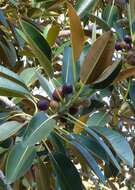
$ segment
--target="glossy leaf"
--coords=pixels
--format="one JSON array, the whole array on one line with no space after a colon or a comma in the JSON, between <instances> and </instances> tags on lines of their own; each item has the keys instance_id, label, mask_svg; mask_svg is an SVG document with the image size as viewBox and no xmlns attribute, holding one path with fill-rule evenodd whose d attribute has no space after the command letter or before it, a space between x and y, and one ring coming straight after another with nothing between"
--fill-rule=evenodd
<instances>
[{"instance_id":1,"label":"glossy leaf","mask_svg":"<svg viewBox=\"0 0 135 190\"><path fill-rule=\"evenodd\" d=\"M111 119L108 113L104 112L96 112L92 114L89 118L87 122L87 125L90 126L105 126L110 120Z\"/></svg>"},{"instance_id":2,"label":"glossy leaf","mask_svg":"<svg viewBox=\"0 0 135 190\"><path fill-rule=\"evenodd\" d=\"M114 51L114 47L115 41L112 32L111 33L110 31L105 33L97 39L90 49L81 67L81 73L80 78L81 76L81 81L84 83L91 83L95 81L104 71L108 66L112 65L112 56Z\"/></svg>"},{"instance_id":3,"label":"glossy leaf","mask_svg":"<svg viewBox=\"0 0 135 190\"><path fill-rule=\"evenodd\" d=\"M100 137L100 136L95 133L90 127L88 127L90 128L86 127L85 130L87 133L88 134L94 138L100 145L105 151L109 157L111 161L116 167L119 171L121 170L120 166L116 159L109 148Z\"/></svg>"},{"instance_id":4,"label":"glossy leaf","mask_svg":"<svg viewBox=\"0 0 135 190\"><path fill-rule=\"evenodd\" d=\"M65 47L64 51L64 55L62 69L62 74L63 82L66 84L72 84L74 83L73 74L73 66L72 68L73 63L71 62L73 62L72 57L72 49L69 47Z\"/></svg>"},{"instance_id":5,"label":"glossy leaf","mask_svg":"<svg viewBox=\"0 0 135 190\"><path fill-rule=\"evenodd\" d=\"M96 0L79 0L77 3L76 8L78 15L81 15L79 16L84 17L88 12L92 12L96 6L98 4L99 0L95 1Z\"/></svg>"},{"instance_id":6,"label":"glossy leaf","mask_svg":"<svg viewBox=\"0 0 135 190\"><path fill-rule=\"evenodd\" d=\"M107 23L110 27L114 27L113 26L116 22L117 19L118 21L119 15L119 11L117 7L118 6L111 5L107 5L104 9L102 15L102 17Z\"/></svg>"},{"instance_id":7,"label":"glossy leaf","mask_svg":"<svg viewBox=\"0 0 135 190\"><path fill-rule=\"evenodd\" d=\"M79 143L75 141L71 141L70 143L75 149L76 150L81 154L89 166L98 177L101 181L104 185L105 183L105 179L100 169L99 168L99 167L96 161L89 151L83 146Z\"/></svg>"},{"instance_id":8,"label":"glossy leaf","mask_svg":"<svg viewBox=\"0 0 135 190\"><path fill-rule=\"evenodd\" d=\"M68 157L63 154L59 153L55 153L52 155L50 155L51 162L53 167L56 174L57 179L61 189L64 190L75 190L75 189L79 190L83 190L83 188L81 180L78 172L76 168L73 164Z\"/></svg>"},{"instance_id":9,"label":"glossy leaf","mask_svg":"<svg viewBox=\"0 0 135 190\"><path fill-rule=\"evenodd\" d=\"M30 92L25 88L14 82L11 82L13 81L7 79L3 77L0 77L0 95L4 96L15 97L26 97L31 96Z\"/></svg>"},{"instance_id":10,"label":"glossy leaf","mask_svg":"<svg viewBox=\"0 0 135 190\"><path fill-rule=\"evenodd\" d=\"M13 182L17 179L18 179L26 173L26 172L31 166L36 154L35 152L35 148L33 147L26 147L24 146L20 143L19 143L15 145L10 152L7 159L5 172L6 174L6 179L8 183L12 183Z\"/></svg>"},{"instance_id":11,"label":"glossy leaf","mask_svg":"<svg viewBox=\"0 0 135 190\"><path fill-rule=\"evenodd\" d=\"M33 52L37 58L44 69L45 72L48 77L52 77L53 75L53 70L51 60L52 53L50 47L47 42L44 38L39 30L32 24L26 20L25 21L24 19L20 22L24 32L30 44L33 51Z\"/></svg>"},{"instance_id":12,"label":"glossy leaf","mask_svg":"<svg viewBox=\"0 0 135 190\"><path fill-rule=\"evenodd\" d=\"M47 38L46 39L51 47L52 46L55 44L55 43L60 30L60 25L56 23L52 25L47 34Z\"/></svg>"},{"instance_id":13,"label":"glossy leaf","mask_svg":"<svg viewBox=\"0 0 135 190\"><path fill-rule=\"evenodd\" d=\"M37 77L35 72L35 68L27 68L23 70L20 74L21 79L23 80L27 87L28 86L29 86L37 80Z\"/></svg>"},{"instance_id":14,"label":"glossy leaf","mask_svg":"<svg viewBox=\"0 0 135 190\"><path fill-rule=\"evenodd\" d=\"M72 134L72 135L77 142L78 142L83 146L95 157L101 160L103 160L107 163L109 163L108 157L105 151L100 145L99 143L98 143L90 137L87 136L83 134L77 135Z\"/></svg>"},{"instance_id":15,"label":"glossy leaf","mask_svg":"<svg viewBox=\"0 0 135 190\"><path fill-rule=\"evenodd\" d=\"M4 141L5 140L13 135L18 131L24 126L24 123L20 123L16 121L10 121L6 122L1 125L0 126L0 132L1 130L0 135L0 141Z\"/></svg>"},{"instance_id":16,"label":"glossy leaf","mask_svg":"<svg viewBox=\"0 0 135 190\"><path fill-rule=\"evenodd\" d=\"M36 74L40 84L43 89L50 98L52 98L52 94L54 90L54 88L51 82L51 81L48 80L44 77L38 72L36 70Z\"/></svg>"},{"instance_id":17,"label":"glossy leaf","mask_svg":"<svg viewBox=\"0 0 135 190\"><path fill-rule=\"evenodd\" d=\"M92 83L93 88L102 89L108 87L115 79L118 75L121 69L122 65L120 62L114 62L113 64L106 68L102 74L97 78L97 80Z\"/></svg>"},{"instance_id":18,"label":"glossy leaf","mask_svg":"<svg viewBox=\"0 0 135 190\"><path fill-rule=\"evenodd\" d=\"M89 17L92 22L97 24L98 25L103 29L106 31L109 31L110 29L109 25L102 19L92 14L90 14Z\"/></svg>"},{"instance_id":19,"label":"glossy leaf","mask_svg":"<svg viewBox=\"0 0 135 190\"><path fill-rule=\"evenodd\" d=\"M134 160L134 156L132 151L129 145L127 140L121 135L117 132L111 129L104 127L96 126L94 127L95 126L91 127L91 128L106 139L110 144L116 153L125 163L131 167L133 167Z\"/></svg>"},{"instance_id":20,"label":"glossy leaf","mask_svg":"<svg viewBox=\"0 0 135 190\"><path fill-rule=\"evenodd\" d=\"M1 65L0 66L0 76L10 80L18 84L27 89L27 88L20 76L7 68Z\"/></svg>"},{"instance_id":21,"label":"glossy leaf","mask_svg":"<svg viewBox=\"0 0 135 190\"><path fill-rule=\"evenodd\" d=\"M77 61L83 49L84 43L84 33L82 28L80 19L76 12L70 3L67 3L68 10L68 14L70 23L71 36L72 44L73 51L74 63Z\"/></svg>"},{"instance_id":22,"label":"glossy leaf","mask_svg":"<svg viewBox=\"0 0 135 190\"><path fill-rule=\"evenodd\" d=\"M31 120L24 136L24 137L23 141L25 146L31 146L37 143L37 142L43 140L41 139L46 139L52 130L56 127L56 123L54 119L53 118L54 116L49 117L45 114L43 113L45 112L40 112L36 114Z\"/></svg>"}]
</instances>

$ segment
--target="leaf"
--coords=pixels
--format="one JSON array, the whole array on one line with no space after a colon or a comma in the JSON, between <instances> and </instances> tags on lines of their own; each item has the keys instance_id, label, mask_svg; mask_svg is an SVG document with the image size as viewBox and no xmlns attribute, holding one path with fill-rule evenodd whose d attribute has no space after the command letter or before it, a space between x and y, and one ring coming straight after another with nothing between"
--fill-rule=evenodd
<instances>
[{"instance_id":1,"label":"leaf","mask_svg":"<svg viewBox=\"0 0 135 190\"><path fill-rule=\"evenodd\" d=\"M52 66L51 59L52 54L51 49L48 43L44 38L40 31L32 24L26 20L24 19L23 18L20 22L21 25L24 33L26 36L34 54L35 55L42 66L47 76L52 78L53 76L53 70Z\"/></svg>"},{"instance_id":2,"label":"leaf","mask_svg":"<svg viewBox=\"0 0 135 190\"><path fill-rule=\"evenodd\" d=\"M31 166L36 154L35 152L35 148L33 147L25 147L20 143L19 143L15 145L10 152L7 159L5 172L6 174L6 179L9 184L12 183L18 179L26 173L26 172Z\"/></svg>"},{"instance_id":3,"label":"leaf","mask_svg":"<svg viewBox=\"0 0 135 190\"><path fill-rule=\"evenodd\" d=\"M68 13L70 24L71 35L72 45L73 50L74 64L77 61L83 49L84 43L84 33L82 28L80 19L76 12L70 3L67 3Z\"/></svg>"},{"instance_id":4,"label":"leaf","mask_svg":"<svg viewBox=\"0 0 135 190\"><path fill-rule=\"evenodd\" d=\"M8 27L8 23L3 10L1 8L0 11L0 22L6 27Z\"/></svg>"},{"instance_id":5,"label":"leaf","mask_svg":"<svg viewBox=\"0 0 135 190\"><path fill-rule=\"evenodd\" d=\"M119 17L119 11L117 7L118 6L112 5L107 5L104 9L102 15L102 17L107 23L110 27L114 27L113 26L116 22L117 19L118 21Z\"/></svg>"},{"instance_id":6,"label":"leaf","mask_svg":"<svg viewBox=\"0 0 135 190\"><path fill-rule=\"evenodd\" d=\"M37 80L37 77L35 72L35 68L27 68L23 70L20 74L21 79L23 80L27 87L28 86L29 86Z\"/></svg>"},{"instance_id":7,"label":"leaf","mask_svg":"<svg viewBox=\"0 0 135 190\"><path fill-rule=\"evenodd\" d=\"M16 133L18 131L24 126L24 122L23 124L16 121L9 121L1 125L0 126L0 132L1 130L0 135L0 141L4 141L5 140Z\"/></svg>"},{"instance_id":8,"label":"leaf","mask_svg":"<svg viewBox=\"0 0 135 190\"><path fill-rule=\"evenodd\" d=\"M36 173L36 180L38 188L38 189L43 190L50 190L50 178L48 170L46 166L39 157L38 162L38 167Z\"/></svg>"},{"instance_id":9,"label":"leaf","mask_svg":"<svg viewBox=\"0 0 135 190\"><path fill-rule=\"evenodd\" d=\"M130 28L131 35L133 42L135 39L135 31L134 27L135 23L135 10L134 12L135 6L135 1L133 0L129 0L127 6L128 4L127 9L128 7L128 13Z\"/></svg>"},{"instance_id":10,"label":"leaf","mask_svg":"<svg viewBox=\"0 0 135 190\"><path fill-rule=\"evenodd\" d=\"M37 71L36 70L36 74L40 84L43 89L50 98L52 98L52 94L54 90L54 88L51 82L52 81L49 81L44 77Z\"/></svg>"},{"instance_id":11,"label":"leaf","mask_svg":"<svg viewBox=\"0 0 135 190\"><path fill-rule=\"evenodd\" d=\"M88 134L94 138L100 145L105 151L109 157L112 162L120 172L120 169L121 171L120 166L114 156L109 148L100 137L100 136L97 135L90 127L86 127L85 130L87 133Z\"/></svg>"},{"instance_id":12,"label":"leaf","mask_svg":"<svg viewBox=\"0 0 135 190\"><path fill-rule=\"evenodd\" d=\"M109 161L108 156L105 151L100 145L99 143L98 143L90 137L83 134L78 135L74 134L71 135L75 138L73 139L78 142L83 146L89 151L90 151L91 154L97 158L101 160L104 160L106 164L107 162L109 165Z\"/></svg>"},{"instance_id":13,"label":"leaf","mask_svg":"<svg viewBox=\"0 0 135 190\"><path fill-rule=\"evenodd\" d=\"M48 137L52 144L55 150L55 151L60 152L66 155L66 151L65 144L59 136L60 135L56 135L58 134L52 131L49 136L50 137Z\"/></svg>"},{"instance_id":14,"label":"leaf","mask_svg":"<svg viewBox=\"0 0 135 190\"><path fill-rule=\"evenodd\" d=\"M104 71L99 77L96 81L95 80L93 84L92 84L94 88L98 88L100 89L105 88L111 84L115 79L119 73L121 69L122 65L121 62L114 62L113 64L107 67Z\"/></svg>"},{"instance_id":15,"label":"leaf","mask_svg":"<svg viewBox=\"0 0 135 190\"><path fill-rule=\"evenodd\" d=\"M72 68L73 63L71 62L73 62L72 57L72 48L68 47L65 47L64 50L64 55L62 69L62 74L63 82L66 84L72 84L72 85L74 84L73 73L73 66Z\"/></svg>"},{"instance_id":16,"label":"leaf","mask_svg":"<svg viewBox=\"0 0 135 190\"><path fill-rule=\"evenodd\" d=\"M133 67L131 68L126 69L122 71L121 71L113 82L114 85L115 83L123 81L129 78L130 77L135 76L135 68Z\"/></svg>"},{"instance_id":17,"label":"leaf","mask_svg":"<svg viewBox=\"0 0 135 190\"><path fill-rule=\"evenodd\" d=\"M105 126L111 119L108 113L107 112L103 112L99 111L101 112L96 112L91 115L88 120L87 123L88 126Z\"/></svg>"},{"instance_id":18,"label":"leaf","mask_svg":"<svg viewBox=\"0 0 135 190\"><path fill-rule=\"evenodd\" d=\"M1 60L7 65L14 66L16 65L16 58L17 60L16 52L15 48L11 42L4 38L2 38L0 42L0 48L1 52L0 59Z\"/></svg>"},{"instance_id":19,"label":"leaf","mask_svg":"<svg viewBox=\"0 0 135 190\"><path fill-rule=\"evenodd\" d=\"M47 38L46 39L48 42L50 46L52 46L56 43L55 42L60 30L60 25L56 23L54 23L49 30L47 34Z\"/></svg>"},{"instance_id":20,"label":"leaf","mask_svg":"<svg viewBox=\"0 0 135 190\"><path fill-rule=\"evenodd\" d=\"M77 142L75 141L71 141L70 143L77 151L78 152L81 154L89 166L98 177L103 184L105 184L105 179L100 169L99 168L99 167L96 161L93 156L92 156L90 152L88 152L88 150Z\"/></svg>"},{"instance_id":21,"label":"leaf","mask_svg":"<svg viewBox=\"0 0 135 190\"><path fill-rule=\"evenodd\" d=\"M98 126L94 126L92 127L91 125L91 128L99 134L108 141L116 153L119 157L121 159L128 165L131 167L133 167L134 160L134 156L132 151L129 145L127 140L121 135L117 132L111 129L104 127Z\"/></svg>"},{"instance_id":22,"label":"leaf","mask_svg":"<svg viewBox=\"0 0 135 190\"><path fill-rule=\"evenodd\" d=\"M0 66L0 76L10 80L18 84L27 89L27 88L20 76L7 68L1 65Z\"/></svg>"},{"instance_id":23,"label":"leaf","mask_svg":"<svg viewBox=\"0 0 135 190\"><path fill-rule=\"evenodd\" d=\"M81 67L81 72L80 77L82 82L85 83L91 83L95 81L108 66L112 65L112 56L114 51L114 47L115 41L113 35L111 31L104 33L103 35L99 37L91 47Z\"/></svg>"},{"instance_id":24,"label":"leaf","mask_svg":"<svg viewBox=\"0 0 135 190\"><path fill-rule=\"evenodd\" d=\"M36 114L31 120L24 136L23 141L23 142L25 146L31 146L37 143L37 142L42 140L43 139L47 138L51 131L56 127L56 123L54 119L52 118L55 116L48 117L44 112L40 112Z\"/></svg>"},{"instance_id":25,"label":"leaf","mask_svg":"<svg viewBox=\"0 0 135 190\"><path fill-rule=\"evenodd\" d=\"M50 159L53 167L55 171L57 179L61 189L64 190L83 190L83 188L82 184L81 179L77 170L73 164L68 157L61 153L57 153L57 152L52 155L50 155Z\"/></svg>"},{"instance_id":26,"label":"leaf","mask_svg":"<svg viewBox=\"0 0 135 190\"><path fill-rule=\"evenodd\" d=\"M100 0L94 1L96 0L79 0L77 3L76 8L78 16L79 14L82 18L83 17L89 12L87 11L92 12L94 10L97 5L99 1Z\"/></svg>"},{"instance_id":27,"label":"leaf","mask_svg":"<svg viewBox=\"0 0 135 190\"><path fill-rule=\"evenodd\" d=\"M29 91L25 88L22 86L21 86L18 84L7 79L3 77L0 77L0 95L4 96L15 97L28 97L28 96L30 97L31 95Z\"/></svg>"},{"instance_id":28,"label":"leaf","mask_svg":"<svg viewBox=\"0 0 135 190\"><path fill-rule=\"evenodd\" d=\"M102 19L92 14L90 14L89 17L92 22L97 24L98 25L103 29L106 31L109 31L110 29L109 25Z\"/></svg>"}]
</instances>

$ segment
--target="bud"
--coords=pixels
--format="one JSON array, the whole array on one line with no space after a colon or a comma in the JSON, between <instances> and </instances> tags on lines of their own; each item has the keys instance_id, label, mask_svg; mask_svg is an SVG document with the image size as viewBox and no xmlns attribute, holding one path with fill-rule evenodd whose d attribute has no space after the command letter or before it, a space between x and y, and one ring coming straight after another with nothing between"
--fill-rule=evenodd
<instances>
[{"instance_id":1,"label":"bud","mask_svg":"<svg viewBox=\"0 0 135 190\"><path fill-rule=\"evenodd\" d=\"M73 86L71 85L65 84L67 85L63 85L62 90L62 91L64 95L69 94L71 94L73 91Z\"/></svg>"},{"instance_id":2,"label":"bud","mask_svg":"<svg viewBox=\"0 0 135 190\"><path fill-rule=\"evenodd\" d=\"M55 89L52 95L53 99L56 101L61 101L59 100L64 97L64 96L63 92L61 87L60 87L56 89ZM61 98L60 98L60 97L61 97Z\"/></svg>"}]
</instances>

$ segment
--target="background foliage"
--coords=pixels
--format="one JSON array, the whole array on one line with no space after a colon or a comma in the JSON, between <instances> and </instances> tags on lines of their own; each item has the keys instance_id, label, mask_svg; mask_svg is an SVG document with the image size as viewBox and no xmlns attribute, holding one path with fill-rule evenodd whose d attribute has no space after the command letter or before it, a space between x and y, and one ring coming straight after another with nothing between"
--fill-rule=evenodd
<instances>
[{"instance_id":1,"label":"background foliage","mask_svg":"<svg viewBox=\"0 0 135 190\"><path fill-rule=\"evenodd\" d=\"M9 190L31 190L73 190L96 189L135 189L135 178L134 157L135 149L134 145L135 139L135 120L134 116L135 110L135 50L134 46L135 38L135 0L78 0L74 1L56 0L0 0L0 100L0 189Z\"/></svg>"}]
</instances>

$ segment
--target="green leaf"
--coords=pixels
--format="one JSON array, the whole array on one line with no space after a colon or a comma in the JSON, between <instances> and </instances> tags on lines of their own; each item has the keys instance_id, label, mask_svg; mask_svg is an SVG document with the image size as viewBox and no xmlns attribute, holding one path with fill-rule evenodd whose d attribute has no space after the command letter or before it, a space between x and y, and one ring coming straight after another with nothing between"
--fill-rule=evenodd
<instances>
[{"instance_id":1,"label":"green leaf","mask_svg":"<svg viewBox=\"0 0 135 190\"><path fill-rule=\"evenodd\" d=\"M107 23L110 27L114 27L113 26L116 22L117 19L118 21L119 17L119 11L117 7L118 6L112 5L107 5L104 9L102 15L102 17Z\"/></svg>"},{"instance_id":2,"label":"green leaf","mask_svg":"<svg viewBox=\"0 0 135 190\"><path fill-rule=\"evenodd\" d=\"M88 120L87 123L88 126L105 126L111 119L108 113L107 112L103 112L99 111L101 112L96 112L91 115Z\"/></svg>"},{"instance_id":3,"label":"green leaf","mask_svg":"<svg viewBox=\"0 0 135 190\"><path fill-rule=\"evenodd\" d=\"M55 153L52 155L50 155L50 159L53 167L55 171L58 182L62 190L83 190L83 188L82 184L81 179L77 170L73 164L68 157L61 153Z\"/></svg>"},{"instance_id":4,"label":"green leaf","mask_svg":"<svg viewBox=\"0 0 135 190\"><path fill-rule=\"evenodd\" d=\"M52 85L51 81L48 80L44 77L38 72L36 70L36 74L40 84L43 89L44 91L45 89L46 94L51 98L52 98L52 94L54 90L53 86Z\"/></svg>"},{"instance_id":5,"label":"green leaf","mask_svg":"<svg viewBox=\"0 0 135 190\"><path fill-rule=\"evenodd\" d=\"M31 166L36 154L35 149L34 147L25 147L20 143L19 143L15 145L10 152L7 159L5 172L6 174L6 179L8 183L12 183L24 175L26 172Z\"/></svg>"},{"instance_id":6,"label":"green leaf","mask_svg":"<svg viewBox=\"0 0 135 190\"><path fill-rule=\"evenodd\" d=\"M50 190L50 178L49 174L48 169L44 163L43 163L41 159L38 159L38 163L37 168L38 166L36 173L36 179L37 185L39 190Z\"/></svg>"},{"instance_id":7,"label":"green leaf","mask_svg":"<svg viewBox=\"0 0 135 190\"><path fill-rule=\"evenodd\" d=\"M27 88L20 76L7 68L1 65L0 66L0 76L10 80L18 84L27 89Z\"/></svg>"},{"instance_id":8,"label":"green leaf","mask_svg":"<svg viewBox=\"0 0 135 190\"><path fill-rule=\"evenodd\" d=\"M23 142L25 146L31 146L37 143L37 142L43 140L41 139L46 139L50 133L56 126L56 121L52 118L54 118L54 116L48 117L44 112L40 112L36 114L31 120L24 136Z\"/></svg>"},{"instance_id":9,"label":"green leaf","mask_svg":"<svg viewBox=\"0 0 135 190\"><path fill-rule=\"evenodd\" d=\"M37 80L37 77L35 72L35 68L27 68L23 70L20 74L21 79L23 80L27 87L28 86L29 86Z\"/></svg>"},{"instance_id":10,"label":"green leaf","mask_svg":"<svg viewBox=\"0 0 135 190\"><path fill-rule=\"evenodd\" d=\"M16 133L18 131L24 126L24 122L23 124L16 121L10 121L5 123L1 125L0 126L0 132L1 130L0 135L0 141L4 141L5 140Z\"/></svg>"},{"instance_id":11,"label":"green leaf","mask_svg":"<svg viewBox=\"0 0 135 190\"><path fill-rule=\"evenodd\" d=\"M16 56L16 52L15 48L12 43L8 40L4 38L2 38L2 40L0 42L0 46L1 54L0 59L7 65L14 66L16 65L16 61L17 57Z\"/></svg>"},{"instance_id":12,"label":"green leaf","mask_svg":"<svg viewBox=\"0 0 135 190\"><path fill-rule=\"evenodd\" d=\"M58 152L60 152L66 155L66 150L65 145L61 138L60 139L59 135L56 135L58 134L52 131L48 138L49 138L51 142L54 147L54 149Z\"/></svg>"},{"instance_id":13,"label":"green leaf","mask_svg":"<svg viewBox=\"0 0 135 190\"><path fill-rule=\"evenodd\" d=\"M85 83L92 83L96 80L98 79L98 78L104 71L108 66L112 65L112 54L113 56L115 42L113 34L110 30L109 32L106 32L101 36L97 39L91 47L81 67L81 72L80 77L82 82Z\"/></svg>"},{"instance_id":14,"label":"green leaf","mask_svg":"<svg viewBox=\"0 0 135 190\"><path fill-rule=\"evenodd\" d=\"M28 97L28 96L30 97L31 95L29 91L25 88L14 82L11 82L13 81L7 79L3 77L0 77L0 95L4 96L15 97Z\"/></svg>"},{"instance_id":15,"label":"green leaf","mask_svg":"<svg viewBox=\"0 0 135 190\"><path fill-rule=\"evenodd\" d=\"M92 14L92 12L95 8L97 5L99 1L99 0L94 1L96 0L79 0L77 3L76 7L77 13L79 16L83 17L89 12L91 12Z\"/></svg>"},{"instance_id":16,"label":"green leaf","mask_svg":"<svg viewBox=\"0 0 135 190\"><path fill-rule=\"evenodd\" d=\"M60 25L56 23L54 23L49 30L47 34L47 38L46 39L51 47L52 46L55 44L57 36L58 36L60 29Z\"/></svg>"},{"instance_id":17,"label":"green leaf","mask_svg":"<svg viewBox=\"0 0 135 190\"><path fill-rule=\"evenodd\" d=\"M77 152L79 152L85 160L89 166L98 177L103 184L105 184L105 178L102 173L101 170L100 170L98 165L96 161L89 151L83 146L77 142L75 141L71 141L70 143Z\"/></svg>"},{"instance_id":18,"label":"green leaf","mask_svg":"<svg viewBox=\"0 0 135 190\"><path fill-rule=\"evenodd\" d=\"M23 29L24 33L26 36L34 54L37 58L42 66L48 78L49 77L53 77L53 70L52 66L51 59L52 54L51 49L48 43L43 36L39 30L31 23L24 19L20 22Z\"/></svg>"},{"instance_id":19,"label":"green leaf","mask_svg":"<svg viewBox=\"0 0 135 190\"><path fill-rule=\"evenodd\" d=\"M92 129L99 134L108 141L114 150L121 160L122 160L128 165L131 167L133 167L134 161L134 156L132 151L127 140L121 135L117 132L109 128L98 126L93 126L93 127L91 126Z\"/></svg>"},{"instance_id":20,"label":"green leaf","mask_svg":"<svg viewBox=\"0 0 135 190\"><path fill-rule=\"evenodd\" d=\"M89 17L92 22L97 24L98 25L103 29L106 31L109 31L110 29L109 25L103 20L100 18L92 14L90 14Z\"/></svg>"},{"instance_id":21,"label":"green leaf","mask_svg":"<svg viewBox=\"0 0 135 190\"><path fill-rule=\"evenodd\" d=\"M0 22L6 27L8 27L8 23L3 10L1 8L0 11Z\"/></svg>"},{"instance_id":22,"label":"green leaf","mask_svg":"<svg viewBox=\"0 0 135 190\"><path fill-rule=\"evenodd\" d=\"M98 136L92 129L91 130L89 126L89 129L87 126L85 129L85 133L86 131L87 133L88 134L94 138L97 142L97 143L101 144L100 145L105 151L109 157L111 161L116 167L119 171L121 170L120 166L117 161L116 159L109 148L100 137L101 136Z\"/></svg>"},{"instance_id":23,"label":"green leaf","mask_svg":"<svg viewBox=\"0 0 135 190\"><path fill-rule=\"evenodd\" d=\"M72 85L74 84L73 73L73 66L71 65L73 65L72 61L73 63L72 56L72 48L68 47L65 47L64 51L64 55L62 69L62 74L63 82L66 84L72 84Z\"/></svg>"},{"instance_id":24,"label":"green leaf","mask_svg":"<svg viewBox=\"0 0 135 190\"><path fill-rule=\"evenodd\" d=\"M109 161L108 156L105 151L100 145L99 143L98 143L90 137L87 136L82 134L80 135L72 134L73 138L74 136L75 141L79 142L79 143L85 147L92 155L101 160L104 160L105 162L105 163L109 164Z\"/></svg>"}]
</instances>

